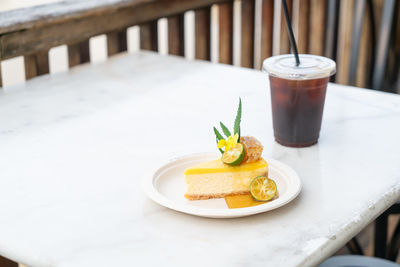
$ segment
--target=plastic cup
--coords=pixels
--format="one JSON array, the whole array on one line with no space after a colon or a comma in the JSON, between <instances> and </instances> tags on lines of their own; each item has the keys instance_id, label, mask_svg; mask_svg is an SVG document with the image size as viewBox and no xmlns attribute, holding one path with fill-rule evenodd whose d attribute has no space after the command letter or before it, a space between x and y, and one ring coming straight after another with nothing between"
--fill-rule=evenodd
<instances>
[{"instance_id":1,"label":"plastic cup","mask_svg":"<svg viewBox=\"0 0 400 267\"><path fill-rule=\"evenodd\" d=\"M263 61L263 69L268 72L270 81L273 122L274 136L276 141L284 146L295 147L306 147L317 143L321 127L327 84L331 75L335 74L336 70L336 65L334 61L328 58L319 56L312 55L300 54L300 65L296 67L294 56L290 54L271 57Z\"/></svg>"}]
</instances>

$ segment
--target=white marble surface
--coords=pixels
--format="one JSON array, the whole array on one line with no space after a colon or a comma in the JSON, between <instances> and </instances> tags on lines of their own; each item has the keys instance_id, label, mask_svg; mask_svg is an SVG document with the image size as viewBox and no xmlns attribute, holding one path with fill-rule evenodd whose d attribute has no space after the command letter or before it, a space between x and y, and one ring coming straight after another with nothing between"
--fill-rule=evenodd
<instances>
[{"instance_id":1,"label":"white marble surface","mask_svg":"<svg viewBox=\"0 0 400 267\"><path fill-rule=\"evenodd\" d=\"M31 266L234 266L313 266L332 254L400 197L400 96L329 84L320 143L309 148L298 149L282 147L273 141L268 83L266 75L257 71L161 56L149 53L118 56L100 65L79 67L69 72L38 78L0 93L0 254ZM275 158L293 167L301 177L303 185L302 193L292 203L273 211L241 219L207 219L178 213L155 204L141 192L140 179L152 160L160 160L195 152L216 151L212 129L220 120L232 125L239 95L243 101L243 133L257 136L264 145L264 156Z\"/></svg>"}]
</instances>

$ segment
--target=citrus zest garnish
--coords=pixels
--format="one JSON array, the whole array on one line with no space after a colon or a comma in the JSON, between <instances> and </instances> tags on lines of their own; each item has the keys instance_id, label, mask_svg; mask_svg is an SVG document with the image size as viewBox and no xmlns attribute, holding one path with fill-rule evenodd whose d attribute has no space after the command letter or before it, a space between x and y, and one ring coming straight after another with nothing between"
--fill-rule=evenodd
<instances>
[{"instance_id":1,"label":"citrus zest garnish","mask_svg":"<svg viewBox=\"0 0 400 267\"><path fill-rule=\"evenodd\" d=\"M272 199L273 199L277 192L277 188L276 184L273 180L268 178L264 176L259 176L255 178L254 178L250 185L250 192L253 198L258 201L268 201Z\"/></svg>"}]
</instances>

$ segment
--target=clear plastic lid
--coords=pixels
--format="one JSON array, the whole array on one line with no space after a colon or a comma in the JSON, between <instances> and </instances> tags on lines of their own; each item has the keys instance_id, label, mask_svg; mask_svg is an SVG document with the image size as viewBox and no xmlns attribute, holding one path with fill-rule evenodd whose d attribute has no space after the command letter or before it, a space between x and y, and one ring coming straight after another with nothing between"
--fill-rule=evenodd
<instances>
[{"instance_id":1,"label":"clear plastic lid","mask_svg":"<svg viewBox=\"0 0 400 267\"><path fill-rule=\"evenodd\" d=\"M293 54L287 54L285 55L274 56L264 60L263 65L263 70L268 72L270 75L285 79L304 80L321 78L328 77L336 73L336 63L332 60L328 58L320 56L305 54L300 54L299 57L300 61L300 65L296 66L295 58Z\"/></svg>"}]
</instances>

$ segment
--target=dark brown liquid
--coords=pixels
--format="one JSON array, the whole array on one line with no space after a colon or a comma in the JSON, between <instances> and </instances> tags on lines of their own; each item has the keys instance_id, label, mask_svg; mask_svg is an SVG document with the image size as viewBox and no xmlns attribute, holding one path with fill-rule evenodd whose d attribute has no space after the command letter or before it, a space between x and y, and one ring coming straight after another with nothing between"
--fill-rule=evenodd
<instances>
[{"instance_id":1,"label":"dark brown liquid","mask_svg":"<svg viewBox=\"0 0 400 267\"><path fill-rule=\"evenodd\" d=\"M325 78L309 80L289 80L276 77L270 76L271 98L272 106L273 124L275 140L282 145L296 147L303 147L315 144L318 140L322 118L327 84L329 77Z\"/></svg>"}]
</instances>

